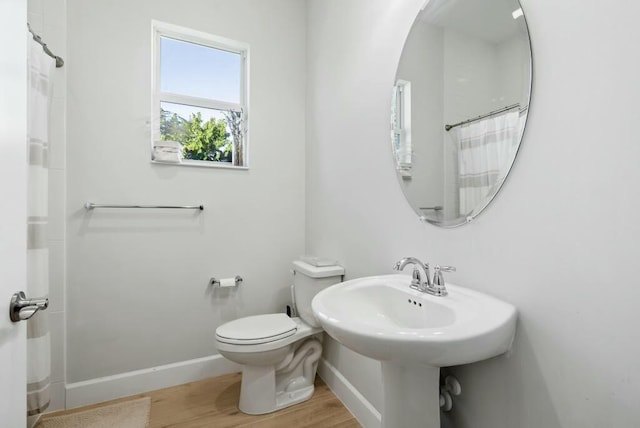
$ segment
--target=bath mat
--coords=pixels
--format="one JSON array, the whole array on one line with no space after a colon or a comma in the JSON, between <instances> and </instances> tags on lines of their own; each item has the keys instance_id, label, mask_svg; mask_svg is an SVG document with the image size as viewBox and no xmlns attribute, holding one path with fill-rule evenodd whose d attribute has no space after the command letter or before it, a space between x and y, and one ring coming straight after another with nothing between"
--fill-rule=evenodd
<instances>
[{"instance_id":1,"label":"bath mat","mask_svg":"<svg viewBox=\"0 0 640 428\"><path fill-rule=\"evenodd\" d=\"M148 428L151 400L149 397L143 398L95 408L70 414L62 415L44 419L40 421L36 428L144 428Z\"/></svg>"}]
</instances>

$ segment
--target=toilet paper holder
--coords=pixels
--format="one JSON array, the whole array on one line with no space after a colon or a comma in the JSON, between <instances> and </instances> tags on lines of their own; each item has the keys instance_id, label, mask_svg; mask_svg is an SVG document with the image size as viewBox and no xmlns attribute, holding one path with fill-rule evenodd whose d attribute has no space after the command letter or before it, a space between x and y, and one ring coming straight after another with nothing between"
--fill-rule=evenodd
<instances>
[{"instance_id":1,"label":"toilet paper holder","mask_svg":"<svg viewBox=\"0 0 640 428\"><path fill-rule=\"evenodd\" d=\"M237 275L233 278L226 278L218 279L214 277L211 278L209 284L214 287L221 287L222 281L227 282L227 280L233 280L234 282L234 286L238 286L243 280L242 276ZM225 285L228 286L230 285Z\"/></svg>"}]
</instances>

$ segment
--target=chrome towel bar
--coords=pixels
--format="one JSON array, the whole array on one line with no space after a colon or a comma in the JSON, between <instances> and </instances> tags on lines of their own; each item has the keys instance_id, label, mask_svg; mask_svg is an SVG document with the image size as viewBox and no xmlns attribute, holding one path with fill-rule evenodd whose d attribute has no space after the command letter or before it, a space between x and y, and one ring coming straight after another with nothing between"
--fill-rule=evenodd
<instances>
[{"instance_id":1,"label":"chrome towel bar","mask_svg":"<svg viewBox=\"0 0 640 428\"><path fill-rule=\"evenodd\" d=\"M183 209L204 210L204 205L188 206L183 206L161 205L127 205L105 204L97 204L88 202L83 206L87 210L92 210L98 208L122 208L127 209L131 208L148 209Z\"/></svg>"}]
</instances>

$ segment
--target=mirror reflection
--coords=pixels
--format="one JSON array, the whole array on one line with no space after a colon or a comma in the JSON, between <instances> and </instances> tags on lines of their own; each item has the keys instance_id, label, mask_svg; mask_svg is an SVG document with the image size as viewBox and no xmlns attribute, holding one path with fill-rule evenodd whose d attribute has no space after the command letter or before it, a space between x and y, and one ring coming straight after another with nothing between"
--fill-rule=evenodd
<instances>
[{"instance_id":1,"label":"mirror reflection","mask_svg":"<svg viewBox=\"0 0 640 428\"><path fill-rule=\"evenodd\" d=\"M501 187L515 159L526 122L531 88L531 60L529 38L523 12L517 0L432 0L427 2L416 19L406 40L397 71L391 110L391 140L399 179L405 195L422 220L450 228L468 222L485 208Z\"/></svg>"}]
</instances>

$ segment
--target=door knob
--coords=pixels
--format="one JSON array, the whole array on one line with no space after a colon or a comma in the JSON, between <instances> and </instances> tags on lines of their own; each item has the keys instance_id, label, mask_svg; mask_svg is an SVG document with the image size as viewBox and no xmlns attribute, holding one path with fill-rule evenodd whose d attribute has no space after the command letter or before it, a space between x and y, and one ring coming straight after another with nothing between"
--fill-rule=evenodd
<instances>
[{"instance_id":1,"label":"door knob","mask_svg":"<svg viewBox=\"0 0 640 428\"><path fill-rule=\"evenodd\" d=\"M38 311L47 309L49 302L48 298L31 299L27 299L24 292L20 291L15 293L11 298L10 307L10 318L12 322L16 322L29 319Z\"/></svg>"}]
</instances>

